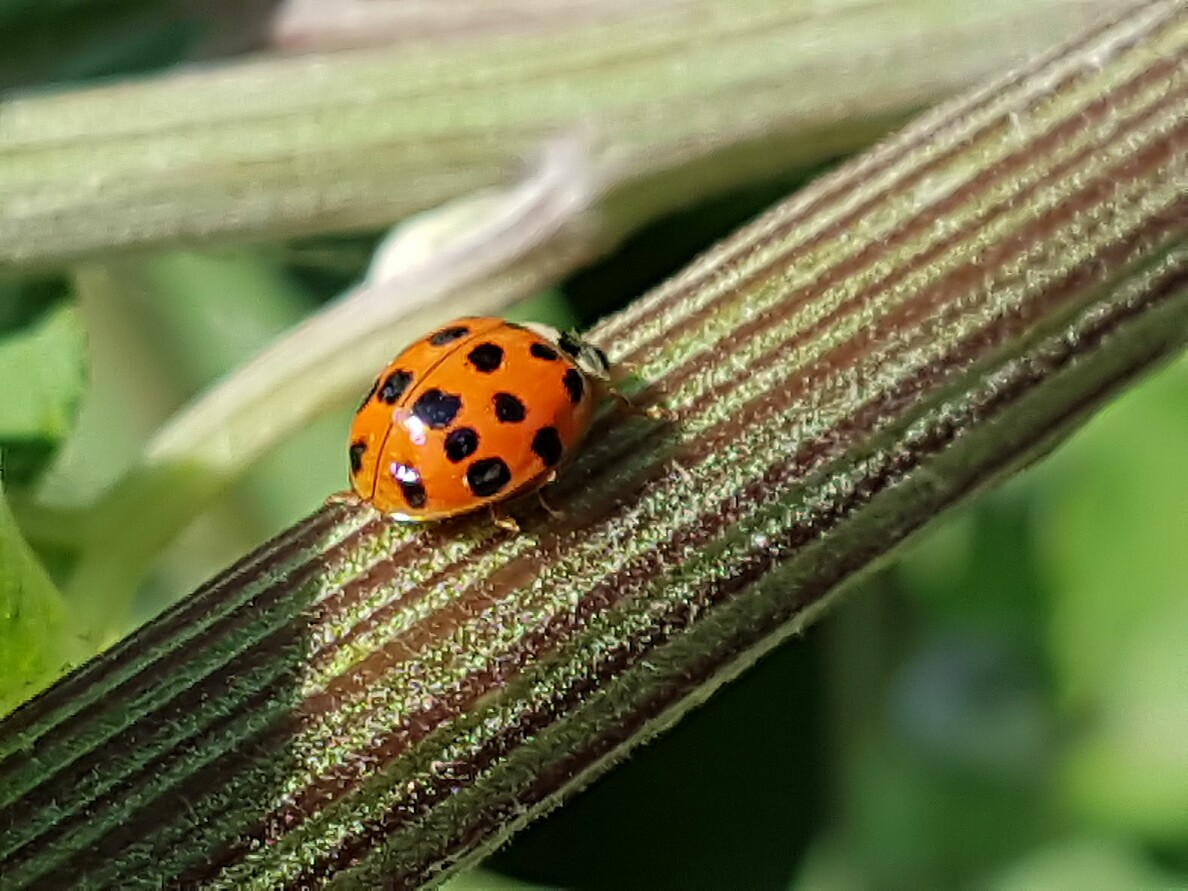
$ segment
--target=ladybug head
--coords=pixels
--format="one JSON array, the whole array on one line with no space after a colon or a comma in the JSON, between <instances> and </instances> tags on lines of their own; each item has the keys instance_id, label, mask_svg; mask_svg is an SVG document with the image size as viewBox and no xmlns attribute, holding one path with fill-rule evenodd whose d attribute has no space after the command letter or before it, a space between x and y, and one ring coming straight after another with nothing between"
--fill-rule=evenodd
<instances>
[{"instance_id":1,"label":"ladybug head","mask_svg":"<svg viewBox=\"0 0 1188 891\"><path fill-rule=\"evenodd\" d=\"M574 331L567 331L559 335L558 345L566 354L570 356L583 372L593 378L600 380L609 380L610 366L606 353L600 348L585 340Z\"/></svg>"},{"instance_id":2,"label":"ladybug head","mask_svg":"<svg viewBox=\"0 0 1188 891\"><path fill-rule=\"evenodd\" d=\"M587 341L581 339L571 334L570 337L577 341L580 346L579 351L575 359L582 371L594 378L601 380L608 380L610 376L610 363L606 353L599 347Z\"/></svg>"},{"instance_id":3,"label":"ladybug head","mask_svg":"<svg viewBox=\"0 0 1188 891\"><path fill-rule=\"evenodd\" d=\"M573 361L583 373L594 379L602 381L609 381L611 372L609 360L606 353L599 347L585 340L575 331L562 332L542 324L533 323L525 325L555 345Z\"/></svg>"}]
</instances>

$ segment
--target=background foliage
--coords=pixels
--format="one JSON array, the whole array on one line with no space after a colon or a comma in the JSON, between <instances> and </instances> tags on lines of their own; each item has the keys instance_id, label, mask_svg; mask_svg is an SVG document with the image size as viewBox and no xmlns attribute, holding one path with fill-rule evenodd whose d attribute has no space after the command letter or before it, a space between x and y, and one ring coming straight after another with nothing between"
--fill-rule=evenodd
<instances>
[{"instance_id":1,"label":"background foliage","mask_svg":"<svg viewBox=\"0 0 1188 891\"><path fill-rule=\"evenodd\" d=\"M1183 641L1188 639L1188 363L1182 359L1121 396L1049 459L959 514L942 518L896 563L867 578L804 639L784 648L563 811L529 829L489 864L512 882L602 886L903 887L972 885L995 888L1176 886L1188 882L1188 673ZM0 710L15 705L34 684L105 643L87 637L76 617L125 607L105 593L136 588L135 603L119 624L133 627L252 546L290 524L346 483L342 457L349 405L284 443L142 570L134 558L80 592L59 593L54 585L72 570L77 539L108 523L118 550L120 518L76 511L127 468L148 436L186 400L358 279L381 232L223 251L177 252L0 283L0 436L7 503L0 502ZM145 13L150 4L123 3L101 13L83 4L66 29L49 28L42 6L9 2L0 8L6 46L26 39L52 49L53 65L10 56L0 70L5 85L40 86L153 69L210 46L200 19ZM584 326L634 297L815 171L795 171L783 179L728 195L650 226L603 260L514 310L515 317ZM154 501L186 498L185 479L146 487ZM36 501L66 506L57 513L32 506ZM457 880L459 885L494 881L485 875Z\"/></svg>"}]
</instances>

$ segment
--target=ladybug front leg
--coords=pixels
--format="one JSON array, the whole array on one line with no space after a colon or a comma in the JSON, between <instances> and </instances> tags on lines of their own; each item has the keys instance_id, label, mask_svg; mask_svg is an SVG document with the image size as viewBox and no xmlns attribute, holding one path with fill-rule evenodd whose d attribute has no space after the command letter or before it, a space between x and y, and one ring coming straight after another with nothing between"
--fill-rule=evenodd
<instances>
[{"instance_id":1,"label":"ladybug front leg","mask_svg":"<svg viewBox=\"0 0 1188 891\"><path fill-rule=\"evenodd\" d=\"M342 505L355 504L361 503L358 495L352 490L348 489L332 493L325 498L323 505L326 508L334 507Z\"/></svg>"},{"instance_id":2,"label":"ladybug front leg","mask_svg":"<svg viewBox=\"0 0 1188 891\"><path fill-rule=\"evenodd\" d=\"M632 364L620 362L611 367L609 374L598 381L606 394L615 400L618 410L626 414L644 417L653 420L672 422L677 420L677 413L662 404L641 405L634 402L618 388L631 378L637 377L637 370Z\"/></svg>"},{"instance_id":3,"label":"ladybug front leg","mask_svg":"<svg viewBox=\"0 0 1188 891\"><path fill-rule=\"evenodd\" d=\"M560 520L566 518L566 513L553 507L548 503L543 494L543 486L535 491L536 496L541 506L550 517L556 520ZM550 473L548 477L543 485L551 484L557 477L556 471Z\"/></svg>"},{"instance_id":4,"label":"ladybug front leg","mask_svg":"<svg viewBox=\"0 0 1188 891\"><path fill-rule=\"evenodd\" d=\"M607 385L608 394L615 400L618 410L629 415L645 417L652 420L674 422L678 419L676 412L664 405L653 403L645 405L639 405L614 387Z\"/></svg>"},{"instance_id":5,"label":"ladybug front leg","mask_svg":"<svg viewBox=\"0 0 1188 891\"><path fill-rule=\"evenodd\" d=\"M501 512L498 505L490 504L489 511L493 525L505 531L518 534L521 530L519 523L511 516Z\"/></svg>"}]
</instances>

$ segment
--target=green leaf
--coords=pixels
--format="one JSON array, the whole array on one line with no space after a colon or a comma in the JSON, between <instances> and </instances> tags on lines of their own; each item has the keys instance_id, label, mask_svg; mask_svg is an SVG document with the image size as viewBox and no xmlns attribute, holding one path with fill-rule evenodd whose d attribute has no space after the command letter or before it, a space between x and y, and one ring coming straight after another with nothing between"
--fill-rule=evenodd
<instances>
[{"instance_id":1,"label":"green leaf","mask_svg":"<svg viewBox=\"0 0 1188 891\"><path fill-rule=\"evenodd\" d=\"M1037 789L1025 780L1016 781L966 770L940 759L913 752L892 742L862 754L856 761L852 797L848 803L855 854L875 887L967 887L1005 856L1013 856L1050 832L1055 819Z\"/></svg>"},{"instance_id":2,"label":"green leaf","mask_svg":"<svg viewBox=\"0 0 1188 891\"><path fill-rule=\"evenodd\" d=\"M83 330L74 307L60 302L26 325L0 335L0 416L0 467L7 483L25 484L36 478L73 426L85 380L85 346Z\"/></svg>"},{"instance_id":3,"label":"green leaf","mask_svg":"<svg viewBox=\"0 0 1188 891\"><path fill-rule=\"evenodd\" d=\"M1184 443L1188 438L1188 363L1181 360L1105 409L1037 478L1041 483L1035 551L1053 594L1048 640L1059 687L1070 707L1092 710L1111 684L1119 659L1132 650L1136 637L1183 601L1185 579L1188 575L1188 551L1185 547L1188 477L1184 473ZM1071 485L1076 480L1091 481L1091 485Z\"/></svg>"},{"instance_id":4,"label":"green leaf","mask_svg":"<svg viewBox=\"0 0 1188 891\"><path fill-rule=\"evenodd\" d=\"M4 498L0 494L0 715L4 714L62 674L81 651L81 642L71 633L66 609L55 587L24 541Z\"/></svg>"},{"instance_id":5,"label":"green leaf","mask_svg":"<svg viewBox=\"0 0 1188 891\"><path fill-rule=\"evenodd\" d=\"M33 324L48 311L70 296L69 282L59 278L37 278L18 281L0 282L0 335L12 334Z\"/></svg>"},{"instance_id":6,"label":"green leaf","mask_svg":"<svg viewBox=\"0 0 1188 891\"><path fill-rule=\"evenodd\" d=\"M1061 694L1077 728L1061 776L1062 790L1074 809L1097 824L1175 842L1188 841L1188 751L1182 742L1188 733L1188 706L1184 682L1188 666L1183 642L1188 634L1188 606L1184 599L1188 560L1185 543L1188 496L1183 444L1188 437L1188 363L1181 360L1107 408L1051 465L1047 496L1037 529L1044 568L1052 583L1053 599L1048 629L1050 652ZM1059 485L1070 479L1089 480L1091 485Z\"/></svg>"},{"instance_id":7,"label":"green leaf","mask_svg":"<svg viewBox=\"0 0 1188 891\"><path fill-rule=\"evenodd\" d=\"M1188 667L1184 643L1188 636L1188 603L1181 602L1156 614L1129 638L1129 647L1112 661L1112 675L1102 692L1089 729L1072 744L1062 774L1064 792L1077 810L1093 822L1177 846L1188 840L1188 749L1183 742L1188 735L1188 699L1184 691Z\"/></svg>"},{"instance_id":8,"label":"green leaf","mask_svg":"<svg viewBox=\"0 0 1188 891\"><path fill-rule=\"evenodd\" d=\"M477 868L460 875L446 882L444 886L445 891L530 891L544 886L526 882L485 869Z\"/></svg>"},{"instance_id":9,"label":"green leaf","mask_svg":"<svg viewBox=\"0 0 1188 891\"><path fill-rule=\"evenodd\" d=\"M993 891L1024 891L1041 888L1051 891L1109 891L1121 888L1149 888L1174 887L1173 878L1161 872L1142 856L1141 852L1112 839L1078 838L1068 840L1034 852L1009 868L987 885Z\"/></svg>"}]
</instances>

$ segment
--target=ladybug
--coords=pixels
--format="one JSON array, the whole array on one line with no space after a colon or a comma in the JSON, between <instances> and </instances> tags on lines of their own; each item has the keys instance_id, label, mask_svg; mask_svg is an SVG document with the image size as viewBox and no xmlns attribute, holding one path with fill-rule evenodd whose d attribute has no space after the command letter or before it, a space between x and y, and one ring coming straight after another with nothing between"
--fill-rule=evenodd
<instances>
[{"instance_id":1,"label":"ladybug","mask_svg":"<svg viewBox=\"0 0 1188 891\"><path fill-rule=\"evenodd\" d=\"M514 496L534 491L551 481L586 433L599 398L608 394L627 404L611 383L611 367L604 351L574 335L539 324L518 324L495 318L473 317L453 321L411 345L383 369L363 401L352 424L349 447L350 479L355 494L382 512L402 521L434 521L490 507L497 524L514 530L515 522L498 514L496 505Z\"/></svg>"}]
</instances>

